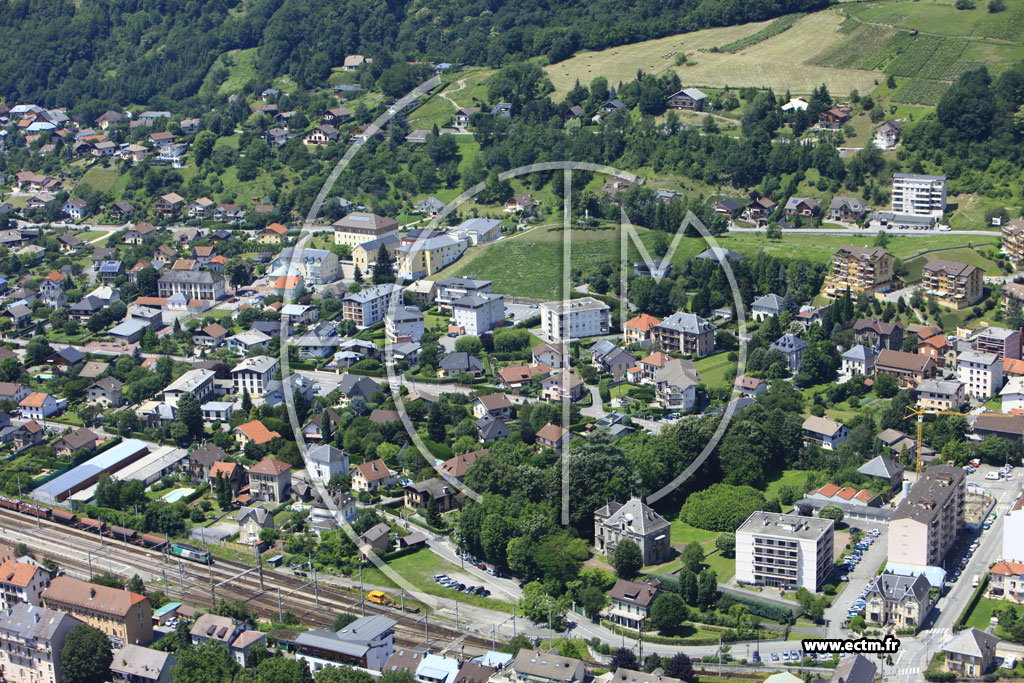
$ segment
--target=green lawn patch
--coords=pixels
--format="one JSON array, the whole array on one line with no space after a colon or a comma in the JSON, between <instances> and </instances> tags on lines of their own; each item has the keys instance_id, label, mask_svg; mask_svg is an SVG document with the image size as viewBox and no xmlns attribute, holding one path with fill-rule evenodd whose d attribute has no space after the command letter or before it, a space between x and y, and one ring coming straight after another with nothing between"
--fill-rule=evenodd
<instances>
[{"instance_id":1,"label":"green lawn patch","mask_svg":"<svg viewBox=\"0 0 1024 683\"><path fill-rule=\"evenodd\" d=\"M802 490L805 483L808 472L803 470L795 469L783 470L778 478L768 483L765 492L766 496L776 496L783 486L792 486Z\"/></svg>"},{"instance_id":2,"label":"green lawn patch","mask_svg":"<svg viewBox=\"0 0 1024 683\"><path fill-rule=\"evenodd\" d=\"M728 352L723 352L694 361L696 368L700 373L701 381L707 387L729 389L732 385L728 378L729 375L735 377L737 362L728 360Z\"/></svg>"},{"instance_id":3,"label":"green lawn patch","mask_svg":"<svg viewBox=\"0 0 1024 683\"><path fill-rule=\"evenodd\" d=\"M438 573L446 573L450 575L458 575L459 567L448 562L436 555L429 549L426 548L415 553L395 559L387 564L420 590L434 596L451 600L457 597L460 602L511 613L514 605L500 600L473 595L459 594L434 582L433 576ZM383 572L375 568L363 569L363 581L371 585L394 589L398 588Z\"/></svg>"},{"instance_id":4,"label":"green lawn patch","mask_svg":"<svg viewBox=\"0 0 1024 683\"><path fill-rule=\"evenodd\" d=\"M104 168L100 165L96 165L89 169L79 182L90 186L95 190L101 192L109 192L114 188L118 181L120 176L113 168Z\"/></svg>"},{"instance_id":5,"label":"green lawn patch","mask_svg":"<svg viewBox=\"0 0 1024 683\"><path fill-rule=\"evenodd\" d=\"M981 598L966 620L966 627L973 627L981 630L985 630L991 625L990 621L996 608L1005 601L987 598Z\"/></svg>"},{"instance_id":6,"label":"green lawn patch","mask_svg":"<svg viewBox=\"0 0 1024 683\"><path fill-rule=\"evenodd\" d=\"M713 540L718 536L720 532L703 530L690 525L684 521L677 519L671 520L670 537L671 543L687 544L694 541L703 544Z\"/></svg>"}]
</instances>

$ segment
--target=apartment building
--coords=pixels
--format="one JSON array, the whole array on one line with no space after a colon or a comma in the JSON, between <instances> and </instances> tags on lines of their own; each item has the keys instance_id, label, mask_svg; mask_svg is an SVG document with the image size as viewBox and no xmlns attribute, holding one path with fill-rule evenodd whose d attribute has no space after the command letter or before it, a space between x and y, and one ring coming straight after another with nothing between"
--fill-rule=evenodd
<instances>
[{"instance_id":1,"label":"apartment building","mask_svg":"<svg viewBox=\"0 0 1024 683\"><path fill-rule=\"evenodd\" d=\"M1004 516L1003 526L1002 553L1000 557L1004 560L1024 563L1024 492L1022 492L1012 504L1010 509Z\"/></svg>"},{"instance_id":2,"label":"apartment building","mask_svg":"<svg viewBox=\"0 0 1024 683\"><path fill-rule=\"evenodd\" d=\"M9 610L18 604L25 603L37 606L41 605L41 594L49 584L51 574L36 564L8 560L0 564L0 612Z\"/></svg>"},{"instance_id":3,"label":"apartment building","mask_svg":"<svg viewBox=\"0 0 1024 683\"><path fill-rule=\"evenodd\" d=\"M841 297L848 288L854 297L861 292L871 293L888 291L898 282L893 272L893 258L883 247L867 247L841 246L833 255L830 270L824 281L823 292L826 296Z\"/></svg>"},{"instance_id":4,"label":"apartment building","mask_svg":"<svg viewBox=\"0 0 1024 683\"><path fill-rule=\"evenodd\" d=\"M943 380L932 378L920 382L916 388L918 407L927 410L959 410L965 401L964 383L959 381Z\"/></svg>"},{"instance_id":5,"label":"apartment building","mask_svg":"<svg viewBox=\"0 0 1024 683\"><path fill-rule=\"evenodd\" d=\"M961 468L945 465L936 465L925 470L918 482L914 484L894 512L889 524L888 547L888 559L890 563L917 566L941 566L944 557L955 542L964 522L966 485L965 473Z\"/></svg>"},{"instance_id":6,"label":"apartment building","mask_svg":"<svg viewBox=\"0 0 1024 683\"><path fill-rule=\"evenodd\" d=\"M610 306L592 297L584 297L565 301L544 302L539 305L541 316L541 329L552 341L561 341L607 334L610 328Z\"/></svg>"},{"instance_id":7,"label":"apartment building","mask_svg":"<svg viewBox=\"0 0 1024 683\"><path fill-rule=\"evenodd\" d=\"M643 345L652 339L652 331L653 327L660 323L661 319L642 312L641 314L623 323L623 339L626 344L634 343Z\"/></svg>"},{"instance_id":8,"label":"apartment building","mask_svg":"<svg viewBox=\"0 0 1024 683\"><path fill-rule=\"evenodd\" d=\"M337 254L331 251L322 249L305 248L297 251L291 246L282 250L271 262L271 276L279 275L298 274L302 276L307 284L314 285L330 284L343 276Z\"/></svg>"},{"instance_id":9,"label":"apartment building","mask_svg":"<svg viewBox=\"0 0 1024 683\"><path fill-rule=\"evenodd\" d=\"M128 591L90 583L66 576L61 576L54 579L42 594L43 604L46 608L60 610L101 631L108 636L114 646L120 648L128 644L147 645L153 640L152 606L150 600L145 596Z\"/></svg>"},{"instance_id":10,"label":"apartment building","mask_svg":"<svg viewBox=\"0 0 1024 683\"><path fill-rule=\"evenodd\" d=\"M926 216L936 218L941 218L946 209L946 176L940 176L897 173L893 177L891 196L892 213L915 216Z\"/></svg>"},{"instance_id":11,"label":"apartment building","mask_svg":"<svg viewBox=\"0 0 1024 683\"><path fill-rule=\"evenodd\" d=\"M219 300L225 297L225 279L222 275L210 271L188 270L171 270L158 279L158 296L168 298L177 294L182 294L188 300L196 299L203 300Z\"/></svg>"},{"instance_id":12,"label":"apartment building","mask_svg":"<svg viewBox=\"0 0 1024 683\"><path fill-rule=\"evenodd\" d=\"M450 308L453 302L471 294L491 293L492 289L492 282L468 277L450 277L438 282L435 301L440 309Z\"/></svg>"},{"instance_id":13,"label":"apartment building","mask_svg":"<svg viewBox=\"0 0 1024 683\"><path fill-rule=\"evenodd\" d=\"M385 249L389 257L394 259L396 250L401 241L396 233L389 233L381 237L359 244L352 248L352 259L354 266L359 268L362 273L368 273L377 260L381 246Z\"/></svg>"},{"instance_id":14,"label":"apartment building","mask_svg":"<svg viewBox=\"0 0 1024 683\"><path fill-rule=\"evenodd\" d=\"M940 305L951 308L958 309L973 305L983 297L983 272L976 266L938 259L930 259L925 265L922 272L922 284L926 294L934 296Z\"/></svg>"},{"instance_id":15,"label":"apartment building","mask_svg":"<svg viewBox=\"0 0 1024 683\"><path fill-rule=\"evenodd\" d=\"M1002 227L1002 250L1007 256L1010 261L1016 263L1024 259L1024 218L1017 218L1005 223Z\"/></svg>"},{"instance_id":16,"label":"apartment building","mask_svg":"<svg viewBox=\"0 0 1024 683\"><path fill-rule=\"evenodd\" d=\"M63 673L61 653L68 633L73 628L83 622L62 611L53 610L22 603L14 606L8 611L0 612L0 674L3 680L22 683L62 683Z\"/></svg>"},{"instance_id":17,"label":"apartment building","mask_svg":"<svg viewBox=\"0 0 1024 683\"><path fill-rule=\"evenodd\" d=\"M868 590L865 618L868 623L879 626L891 626L897 629L918 628L927 616L930 605L930 583L923 573L912 576L883 572Z\"/></svg>"},{"instance_id":18,"label":"apartment building","mask_svg":"<svg viewBox=\"0 0 1024 683\"><path fill-rule=\"evenodd\" d=\"M983 352L968 350L960 353L957 360L957 368L958 378L965 386L966 394L983 400L999 392L1003 384L1003 360L994 353Z\"/></svg>"},{"instance_id":19,"label":"apartment building","mask_svg":"<svg viewBox=\"0 0 1024 683\"><path fill-rule=\"evenodd\" d=\"M245 359L233 368L231 372L235 393L241 395L247 391L251 397L262 397L269 383L274 379L279 363L279 359L261 355Z\"/></svg>"},{"instance_id":20,"label":"apartment building","mask_svg":"<svg viewBox=\"0 0 1024 683\"><path fill-rule=\"evenodd\" d=\"M795 590L802 587L814 592L820 589L832 571L834 522L826 519L756 511L736 530L736 579L746 583Z\"/></svg>"},{"instance_id":21,"label":"apartment building","mask_svg":"<svg viewBox=\"0 0 1024 683\"><path fill-rule=\"evenodd\" d=\"M653 340L661 345L662 351L678 351L682 353L703 356L713 353L715 348L715 325L692 313L676 312L663 320L652 328Z\"/></svg>"},{"instance_id":22,"label":"apartment building","mask_svg":"<svg viewBox=\"0 0 1024 683\"><path fill-rule=\"evenodd\" d=\"M664 366L655 372L653 381L655 385L656 393L655 400L662 409L680 412L691 412L696 402L697 394L696 390L700 380L700 374L696 369L693 361L685 359L672 359L665 362Z\"/></svg>"},{"instance_id":23,"label":"apartment building","mask_svg":"<svg viewBox=\"0 0 1024 683\"><path fill-rule=\"evenodd\" d=\"M1022 359L1022 338L1021 331L994 326L990 326L983 329L978 332L973 343L973 348L979 352L993 353L1001 358Z\"/></svg>"},{"instance_id":24,"label":"apartment building","mask_svg":"<svg viewBox=\"0 0 1024 683\"><path fill-rule=\"evenodd\" d=\"M199 400L200 404L205 403L213 397L215 386L215 372L207 369L194 369L186 372L165 388L163 394L164 402L171 406L176 407L181 397L186 394L192 394Z\"/></svg>"},{"instance_id":25,"label":"apartment building","mask_svg":"<svg viewBox=\"0 0 1024 683\"><path fill-rule=\"evenodd\" d=\"M403 243L395 249L396 265L396 272L398 276L407 280L416 280L432 276L460 258L469 245L469 241L465 239L455 239L446 235L442 235L408 243Z\"/></svg>"},{"instance_id":26,"label":"apartment building","mask_svg":"<svg viewBox=\"0 0 1024 683\"><path fill-rule=\"evenodd\" d=\"M250 467L248 473L250 492L255 500L278 504L288 499L288 491L291 485L291 465L269 457Z\"/></svg>"},{"instance_id":27,"label":"apartment building","mask_svg":"<svg viewBox=\"0 0 1024 683\"><path fill-rule=\"evenodd\" d=\"M465 334L478 336L493 329L501 324L505 318L504 296L500 294L484 292L467 295L451 302L451 307L455 326L463 328Z\"/></svg>"},{"instance_id":28,"label":"apartment building","mask_svg":"<svg viewBox=\"0 0 1024 683\"><path fill-rule=\"evenodd\" d=\"M421 310L414 306L400 306L396 307L393 314L386 312L385 317L385 331L386 339L389 343L412 342L419 342L425 330L424 316Z\"/></svg>"},{"instance_id":29,"label":"apartment building","mask_svg":"<svg viewBox=\"0 0 1024 683\"><path fill-rule=\"evenodd\" d=\"M373 615L360 618L337 632L322 630L311 630L299 633L295 640L296 648L295 657L306 664L314 673L328 666L350 666L372 671L382 671L384 664L394 652L394 630L397 625L396 621L384 615Z\"/></svg>"},{"instance_id":30,"label":"apartment building","mask_svg":"<svg viewBox=\"0 0 1024 683\"><path fill-rule=\"evenodd\" d=\"M896 377L899 387L915 387L926 379L934 377L936 370L936 362L930 357L913 353L883 349L879 354L875 363L876 374L889 374Z\"/></svg>"},{"instance_id":31,"label":"apartment building","mask_svg":"<svg viewBox=\"0 0 1024 683\"><path fill-rule=\"evenodd\" d=\"M397 235L398 227L397 221L391 218L363 212L353 212L333 223L335 244L353 247L366 242L391 234Z\"/></svg>"},{"instance_id":32,"label":"apartment building","mask_svg":"<svg viewBox=\"0 0 1024 683\"><path fill-rule=\"evenodd\" d=\"M357 327L363 328L371 326L382 321L393 302L397 306L402 304L403 289L398 285L389 283L367 287L359 292L348 294L343 299L343 318L354 321Z\"/></svg>"}]
</instances>

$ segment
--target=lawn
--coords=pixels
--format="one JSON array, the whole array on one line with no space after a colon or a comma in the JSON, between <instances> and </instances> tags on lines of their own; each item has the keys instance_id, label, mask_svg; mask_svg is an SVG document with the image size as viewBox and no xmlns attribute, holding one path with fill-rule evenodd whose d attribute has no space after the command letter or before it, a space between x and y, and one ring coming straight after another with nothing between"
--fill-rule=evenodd
<instances>
[{"instance_id":1,"label":"lawn","mask_svg":"<svg viewBox=\"0 0 1024 683\"><path fill-rule=\"evenodd\" d=\"M844 19L837 11L828 10L808 15L784 32L735 53L713 53L708 50L754 34L771 23L767 21L732 27L708 29L594 52L586 52L545 68L556 89L556 99L564 96L577 80L587 84L597 75L605 76L610 83L633 80L638 69L652 74L674 69L685 84L691 86L722 87L771 87L777 92L808 93L824 82L830 93L844 95L855 89L865 93L872 89L879 73L862 70L833 68L803 64L795 55L809 55L807 45L824 45L847 37L835 31ZM686 52L690 65L675 67L675 52Z\"/></svg>"},{"instance_id":2,"label":"lawn","mask_svg":"<svg viewBox=\"0 0 1024 683\"><path fill-rule=\"evenodd\" d=\"M903 280L908 283L916 282L921 279L924 266L931 258L946 260L975 266L984 271L985 275L1002 275L1003 271L995 262L981 255L974 248L965 248L937 251L904 261L909 273Z\"/></svg>"},{"instance_id":3,"label":"lawn","mask_svg":"<svg viewBox=\"0 0 1024 683\"><path fill-rule=\"evenodd\" d=\"M713 541L719 534L719 532L705 530L694 527L679 519L675 519L671 521L670 534L671 543L681 544L685 545L695 541L699 543L704 544Z\"/></svg>"},{"instance_id":4,"label":"lawn","mask_svg":"<svg viewBox=\"0 0 1024 683\"><path fill-rule=\"evenodd\" d=\"M114 188L120 177L116 170L109 168L105 168L101 165L95 165L87 171L79 182L88 185L93 189L100 192L109 192Z\"/></svg>"},{"instance_id":5,"label":"lawn","mask_svg":"<svg viewBox=\"0 0 1024 683\"><path fill-rule=\"evenodd\" d=\"M449 600L455 598L457 594L450 589L445 588L434 582L433 576L441 572L453 577L459 574L459 568L436 555L430 549L426 548L415 553L398 558L388 563L390 567L420 590L431 595ZM458 594L459 602L485 607L511 613L513 609L513 604L499 600L472 595ZM372 567L363 571L363 581L368 584L388 588L398 588L382 571Z\"/></svg>"},{"instance_id":6,"label":"lawn","mask_svg":"<svg viewBox=\"0 0 1024 683\"><path fill-rule=\"evenodd\" d=\"M230 51L220 56L211 67L204 80L200 90L213 91L213 94L227 94L241 90L248 82L256 78L256 68L257 48L250 48ZM227 67L228 76L219 83L214 77L215 71Z\"/></svg>"},{"instance_id":7,"label":"lawn","mask_svg":"<svg viewBox=\"0 0 1024 683\"><path fill-rule=\"evenodd\" d=\"M732 386L727 376L731 373L734 377L737 366L736 362L728 360L728 353L724 352L696 360L695 365L701 377L701 383L708 387L728 389Z\"/></svg>"},{"instance_id":8,"label":"lawn","mask_svg":"<svg viewBox=\"0 0 1024 683\"><path fill-rule=\"evenodd\" d=\"M990 621L996 608L1005 601L986 598L981 598L975 607L968 616L965 626L977 628L981 630L985 630L991 625Z\"/></svg>"},{"instance_id":9,"label":"lawn","mask_svg":"<svg viewBox=\"0 0 1024 683\"><path fill-rule=\"evenodd\" d=\"M87 242L108 234L107 231L90 230L75 232L75 236L82 241Z\"/></svg>"},{"instance_id":10,"label":"lawn","mask_svg":"<svg viewBox=\"0 0 1024 683\"><path fill-rule=\"evenodd\" d=\"M955 204L957 208L950 222L950 227L954 229L974 230L983 229L993 229L989 222L985 220L985 215L989 210L1007 209L1011 216L1019 214L1019 206L980 196L973 194L968 195L957 195L949 198L949 204ZM1003 184L1008 188L1014 187L1010 183L1014 179L1008 176ZM1019 183L1015 186L1019 188Z\"/></svg>"},{"instance_id":11,"label":"lawn","mask_svg":"<svg viewBox=\"0 0 1024 683\"><path fill-rule=\"evenodd\" d=\"M792 486L803 492L803 488L806 482L807 471L795 469L784 470L778 478L768 483L765 492L768 497L777 496L780 489L785 486Z\"/></svg>"}]
</instances>

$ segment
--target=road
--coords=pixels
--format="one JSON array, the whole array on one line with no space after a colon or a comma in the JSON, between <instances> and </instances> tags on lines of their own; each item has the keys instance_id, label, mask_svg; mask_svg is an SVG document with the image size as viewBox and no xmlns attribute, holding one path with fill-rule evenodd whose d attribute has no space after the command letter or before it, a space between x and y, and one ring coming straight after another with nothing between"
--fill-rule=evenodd
<instances>
[{"instance_id":1,"label":"road","mask_svg":"<svg viewBox=\"0 0 1024 683\"><path fill-rule=\"evenodd\" d=\"M880 232L886 232L891 235L914 237L926 237L940 235L958 236L962 235L977 236L1000 237L1002 232L986 230L966 230L946 231L928 230L924 231L906 230L902 229L892 230L876 227L851 229L838 227L840 228L800 228L782 229L783 234L859 235L874 235ZM732 233L765 233L767 228L745 228L731 224L727 232Z\"/></svg>"}]
</instances>

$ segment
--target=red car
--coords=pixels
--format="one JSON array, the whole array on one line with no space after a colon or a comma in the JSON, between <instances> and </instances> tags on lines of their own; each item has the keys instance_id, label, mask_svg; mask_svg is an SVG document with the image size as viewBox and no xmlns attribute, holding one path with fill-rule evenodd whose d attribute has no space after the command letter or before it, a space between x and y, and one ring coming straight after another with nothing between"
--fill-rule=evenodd
<instances>
[{"instance_id":1,"label":"red car","mask_svg":"<svg viewBox=\"0 0 1024 683\"><path fill-rule=\"evenodd\" d=\"M479 563L477 566L478 569L485 570L486 568L486 564L484 563Z\"/></svg>"}]
</instances>

